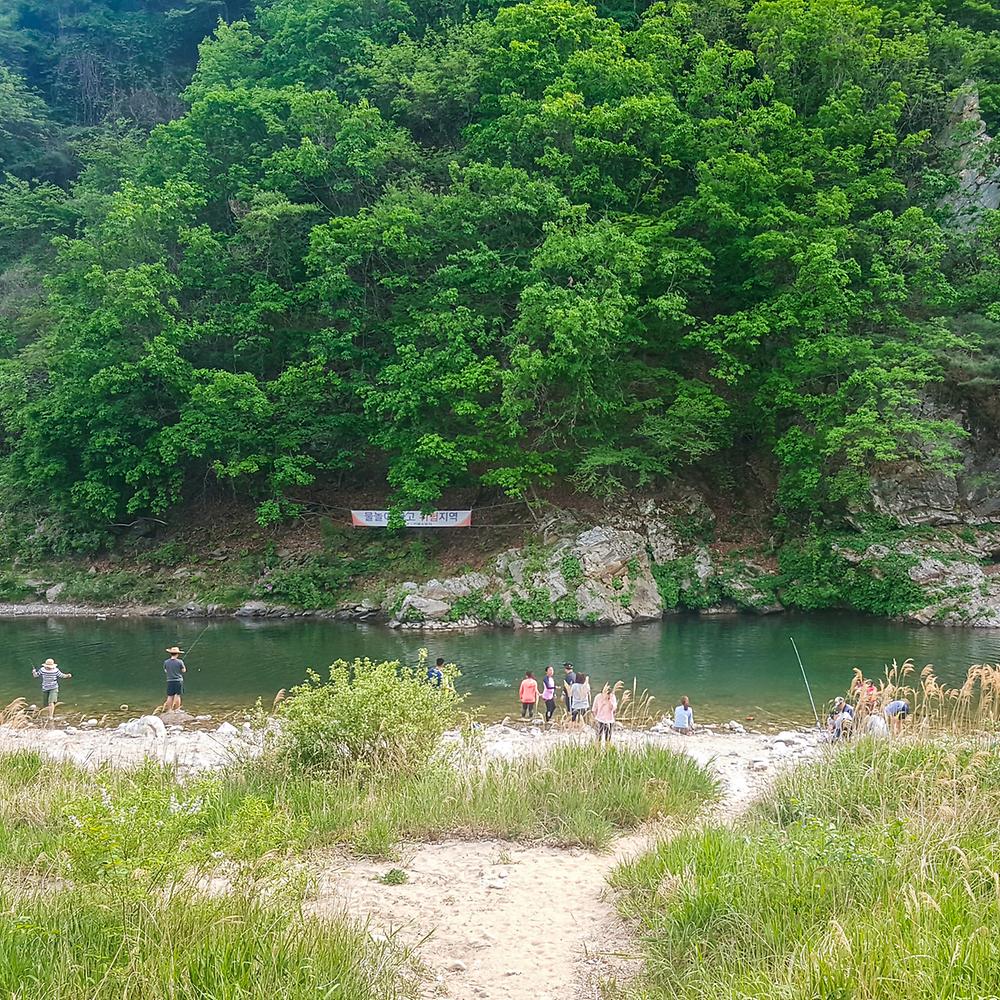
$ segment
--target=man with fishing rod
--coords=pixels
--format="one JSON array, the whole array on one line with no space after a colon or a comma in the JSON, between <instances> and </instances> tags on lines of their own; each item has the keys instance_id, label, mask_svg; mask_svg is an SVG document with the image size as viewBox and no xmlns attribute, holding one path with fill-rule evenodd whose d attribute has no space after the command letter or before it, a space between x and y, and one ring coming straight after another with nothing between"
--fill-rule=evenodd
<instances>
[{"instance_id":1,"label":"man with fishing rod","mask_svg":"<svg viewBox=\"0 0 1000 1000\"><path fill-rule=\"evenodd\" d=\"M186 663L180 658L186 654L175 644L166 650L169 658L164 661L163 667L166 678L166 700L163 707L163 712L177 711L181 709L184 686L184 677L187 671ZM205 634L210 626L206 625L189 649L189 654Z\"/></svg>"}]
</instances>

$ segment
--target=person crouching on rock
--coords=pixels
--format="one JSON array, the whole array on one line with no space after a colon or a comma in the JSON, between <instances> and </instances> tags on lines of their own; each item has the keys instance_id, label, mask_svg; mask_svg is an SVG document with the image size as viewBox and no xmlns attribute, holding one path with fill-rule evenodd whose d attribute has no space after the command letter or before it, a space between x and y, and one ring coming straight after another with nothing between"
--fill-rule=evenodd
<instances>
[{"instance_id":1,"label":"person crouching on rock","mask_svg":"<svg viewBox=\"0 0 1000 1000\"><path fill-rule=\"evenodd\" d=\"M47 708L49 721L53 721L55 708L58 702L59 692L59 679L71 679L72 674L61 672L53 659L47 658L41 666L32 670L33 676L41 679L42 701L42 707Z\"/></svg>"},{"instance_id":2,"label":"person crouching on rock","mask_svg":"<svg viewBox=\"0 0 1000 1000\"><path fill-rule=\"evenodd\" d=\"M854 721L854 708L842 697L837 697L828 718L828 728L834 740L850 737Z\"/></svg>"},{"instance_id":3,"label":"person crouching on rock","mask_svg":"<svg viewBox=\"0 0 1000 1000\"><path fill-rule=\"evenodd\" d=\"M534 711L538 696L538 685L531 671L527 671L520 685L519 694L521 705L521 718L533 718Z\"/></svg>"},{"instance_id":4,"label":"person crouching on rock","mask_svg":"<svg viewBox=\"0 0 1000 1000\"><path fill-rule=\"evenodd\" d=\"M162 711L175 711L181 708L182 701L181 696L183 692L183 678L186 671L186 666L181 658L184 654L176 645L167 649L169 656L164 662L163 667L166 678L166 700Z\"/></svg>"}]
</instances>

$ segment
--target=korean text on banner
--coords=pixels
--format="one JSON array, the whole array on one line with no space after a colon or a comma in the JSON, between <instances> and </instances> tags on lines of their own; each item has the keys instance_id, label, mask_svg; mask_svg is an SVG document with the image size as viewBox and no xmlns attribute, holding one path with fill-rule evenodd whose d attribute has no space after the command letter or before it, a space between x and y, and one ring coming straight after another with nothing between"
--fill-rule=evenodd
<instances>
[{"instance_id":1,"label":"korean text on banner","mask_svg":"<svg viewBox=\"0 0 1000 1000\"><path fill-rule=\"evenodd\" d=\"M438 510L427 514L417 511L404 511L403 516L406 527L419 528L455 528L471 526L472 510ZM352 510L352 525L358 527L387 527L389 522L389 510Z\"/></svg>"}]
</instances>

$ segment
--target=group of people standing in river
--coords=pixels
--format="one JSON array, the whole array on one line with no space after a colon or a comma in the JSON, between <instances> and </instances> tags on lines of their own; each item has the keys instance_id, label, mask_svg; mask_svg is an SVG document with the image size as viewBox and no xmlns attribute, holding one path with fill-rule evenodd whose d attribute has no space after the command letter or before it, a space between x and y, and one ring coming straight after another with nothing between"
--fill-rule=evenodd
<instances>
[{"instance_id":1,"label":"group of people standing in river","mask_svg":"<svg viewBox=\"0 0 1000 1000\"><path fill-rule=\"evenodd\" d=\"M165 712L180 710L187 667L181 658L184 654L177 645L167 648L168 658L162 663L166 682L166 699L161 711ZM50 657L32 671L32 676L41 681L41 701L40 710L47 711L49 721L53 721L55 709L59 701L59 681L63 679L72 679L72 674L61 671L57 663Z\"/></svg>"}]
</instances>

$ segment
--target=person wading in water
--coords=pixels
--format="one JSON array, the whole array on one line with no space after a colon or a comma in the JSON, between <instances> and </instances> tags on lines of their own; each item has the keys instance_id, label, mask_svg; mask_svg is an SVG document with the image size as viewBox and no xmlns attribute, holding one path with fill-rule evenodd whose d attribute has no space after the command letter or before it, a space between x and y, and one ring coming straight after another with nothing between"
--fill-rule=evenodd
<instances>
[{"instance_id":1,"label":"person wading in water","mask_svg":"<svg viewBox=\"0 0 1000 1000\"><path fill-rule=\"evenodd\" d=\"M164 662L163 667L166 678L166 700L163 707L164 712L180 710L182 704L181 697L183 690L183 679L186 672L186 666L181 658L184 654L176 645L167 649L169 656Z\"/></svg>"}]
</instances>

